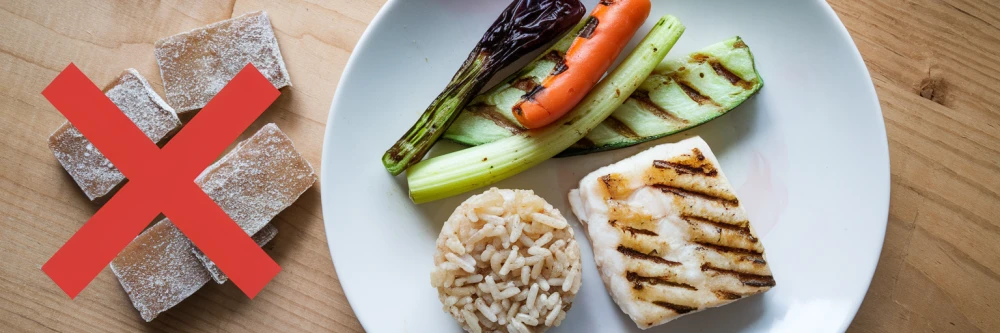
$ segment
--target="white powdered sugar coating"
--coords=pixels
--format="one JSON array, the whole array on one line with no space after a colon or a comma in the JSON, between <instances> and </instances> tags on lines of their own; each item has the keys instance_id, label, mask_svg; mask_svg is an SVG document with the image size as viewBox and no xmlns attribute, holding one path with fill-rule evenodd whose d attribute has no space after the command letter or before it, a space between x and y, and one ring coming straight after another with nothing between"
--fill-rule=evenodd
<instances>
[{"instance_id":1,"label":"white powdered sugar coating","mask_svg":"<svg viewBox=\"0 0 1000 333\"><path fill-rule=\"evenodd\" d=\"M267 12L258 11L227 20L214 23L205 27L165 38L156 42L154 52L163 79L166 101L180 113L201 109L242 69L251 62L277 89L291 85L290 79L278 46Z\"/></svg>"},{"instance_id":2,"label":"white powdered sugar coating","mask_svg":"<svg viewBox=\"0 0 1000 333\"><path fill-rule=\"evenodd\" d=\"M296 151L292 142L275 124L271 123L264 126L254 135L241 143L232 151L204 171L194 181L249 235L257 233L279 213L290 205L316 181L316 176L309 162ZM205 261L206 266L215 264Z\"/></svg>"},{"instance_id":3,"label":"white powdered sugar coating","mask_svg":"<svg viewBox=\"0 0 1000 333\"><path fill-rule=\"evenodd\" d=\"M173 307L197 291L211 279L215 279L217 274L222 274L215 265L207 271L192 251L197 247L168 219L164 218L145 231L124 249L109 265L144 320L151 321L159 314ZM276 236L278 228L268 225L252 238L259 246L263 246Z\"/></svg>"},{"instance_id":4,"label":"white powdered sugar coating","mask_svg":"<svg viewBox=\"0 0 1000 333\"><path fill-rule=\"evenodd\" d=\"M151 321L160 313L174 306L194 293L210 280L211 276L191 251L194 246L187 237L167 219L163 219L135 238L109 265L144 320Z\"/></svg>"},{"instance_id":5,"label":"white powdered sugar coating","mask_svg":"<svg viewBox=\"0 0 1000 333\"><path fill-rule=\"evenodd\" d=\"M236 222L249 234L259 234L267 223L284 208L288 206L315 182L316 177L311 166L294 149L290 140L273 124L267 124L252 137L240 143L237 147L207 169L196 179L196 183ZM174 306L195 292L212 278L211 273L195 253L196 247L168 220L164 219L142 233L117 256L110 266L135 306L145 320L150 321L160 313Z\"/></svg>"},{"instance_id":6,"label":"white powdered sugar coating","mask_svg":"<svg viewBox=\"0 0 1000 333\"><path fill-rule=\"evenodd\" d=\"M49 146L57 159L91 201L105 197L117 188L125 178L102 153L71 124L67 121L49 137ZM164 102L150 86L148 82L134 69L127 69L106 90L105 95L152 141L158 143L180 128L181 122L173 109Z\"/></svg>"},{"instance_id":7,"label":"white powdered sugar coating","mask_svg":"<svg viewBox=\"0 0 1000 333\"><path fill-rule=\"evenodd\" d=\"M213 261L210 261L206 255L195 247L191 250L204 265L211 275L213 280L218 284L222 284L228 281L228 276L219 269ZM272 240L278 234L278 228L271 224L267 224L267 225L251 237L257 245L262 247Z\"/></svg>"},{"instance_id":8,"label":"white powdered sugar coating","mask_svg":"<svg viewBox=\"0 0 1000 333\"><path fill-rule=\"evenodd\" d=\"M106 96L114 102L142 131L152 142L158 142L163 138L180 127L181 123L174 109L169 106L152 88L148 82L134 69L127 69L118 79L115 84L105 91Z\"/></svg>"}]
</instances>

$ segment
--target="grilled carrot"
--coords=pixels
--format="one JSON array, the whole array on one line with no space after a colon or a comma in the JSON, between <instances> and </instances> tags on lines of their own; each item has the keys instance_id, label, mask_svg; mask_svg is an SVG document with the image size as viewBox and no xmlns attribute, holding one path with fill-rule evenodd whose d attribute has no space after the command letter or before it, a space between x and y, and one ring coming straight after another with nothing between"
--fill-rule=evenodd
<instances>
[{"instance_id":1,"label":"grilled carrot","mask_svg":"<svg viewBox=\"0 0 1000 333\"><path fill-rule=\"evenodd\" d=\"M648 16L650 9L650 0L602 0L594 9L586 24L566 53L562 60L542 82L520 99L513 107L513 112L517 120L528 129L540 128L553 122L573 108L601 78Z\"/></svg>"}]
</instances>

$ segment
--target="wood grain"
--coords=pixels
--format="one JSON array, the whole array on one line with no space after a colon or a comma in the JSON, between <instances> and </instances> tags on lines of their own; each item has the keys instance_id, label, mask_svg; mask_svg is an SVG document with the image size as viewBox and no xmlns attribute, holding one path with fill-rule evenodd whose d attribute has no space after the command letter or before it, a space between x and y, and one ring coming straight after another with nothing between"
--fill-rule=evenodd
<instances>
[{"instance_id":1,"label":"wood grain","mask_svg":"<svg viewBox=\"0 0 1000 333\"><path fill-rule=\"evenodd\" d=\"M0 250L3 254L0 276L0 331L362 331L340 287L326 244L317 185L275 220L280 232L268 251L284 270L252 303L231 284L210 285L148 325L140 320L112 273L107 269L72 302L40 271L40 266L99 207L89 203L46 148L46 137L65 120L39 93L71 60L101 87L128 66L136 68L163 94L152 50L155 40L260 8L269 11L294 85L256 122L248 134L268 121L277 123L318 170L328 106L346 61L365 28L382 5L382 0L201 1L169 0L156 2L96 1L63 2L14 0L0 2L0 95L5 101L0 110ZM832 0L831 4L853 36L873 77L881 102L889 139L892 168L892 192L889 223L881 260L866 300L849 331L856 332L1000 332L1000 176L1000 22L1000 4L990 0L886 0L864 1Z\"/></svg>"},{"instance_id":2,"label":"wood grain","mask_svg":"<svg viewBox=\"0 0 1000 333\"><path fill-rule=\"evenodd\" d=\"M852 326L852 332L1000 332L1000 176L1000 86L997 79L1000 73L1000 4L994 1L955 0L951 1L912 0L838 1L830 2L851 33L869 68L880 99L889 139L892 176L890 217L881 259L868 294Z\"/></svg>"}]
</instances>

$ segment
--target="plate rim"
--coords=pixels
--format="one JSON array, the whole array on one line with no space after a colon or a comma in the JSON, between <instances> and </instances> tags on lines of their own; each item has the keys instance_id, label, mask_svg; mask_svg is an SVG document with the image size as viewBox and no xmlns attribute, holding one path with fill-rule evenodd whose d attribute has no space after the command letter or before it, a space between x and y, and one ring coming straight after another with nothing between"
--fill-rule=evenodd
<instances>
[{"instance_id":1,"label":"plate rim","mask_svg":"<svg viewBox=\"0 0 1000 333\"><path fill-rule=\"evenodd\" d=\"M387 0L368 24L352 50L338 81L328 110L327 121L325 125L321 156L320 179L321 196L320 203L323 219L324 233L327 243L327 247L331 257L331 261L341 289L351 309L351 313L355 316L364 331L368 332L365 322L355 309L352 294L343 286L343 281L340 277L340 272L336 271L336 256L330 236L331 228L327 221L329 221L328 215L331 210L327 209L322 193L322 188L328 188L326 173L327 168L323 167L325 161L330 161L330 140L336 112L334 108L342 97L341 91L343 87L342 83L354 75L355 67L359 52L355 52L369 45L373 31L372 27L379 25L392 7L396 6L399 0Z\"/></svg>"},{"instance_id":2,"label":"plate rim","mask_svg":"<svg viewBox=\"0 0 1000 333\"><path fill-rule=\"evenodd\" d=\"M885 173L883 214L883 224L879 231L878 249L872 266L868 268L868 272L863 294L858 303L853 306L847 320L842 323L839 332L846 332L854 320L869 291L876 270L881 259L881 254L884 249L885 236L888 225L889 211L891 200L891 157L888 147L888 140L883 113L878 95L870 72L852 36L837 13L826 0L818 0L826 15L837 23L836 28L841 37L848 41L853 50L853 62L866 76L868 82L866 86L874 100L870 101L879 120L878 126L882 134L878 143L880 147L885 160L883 173Z\"/></svg>"}]
</instances>

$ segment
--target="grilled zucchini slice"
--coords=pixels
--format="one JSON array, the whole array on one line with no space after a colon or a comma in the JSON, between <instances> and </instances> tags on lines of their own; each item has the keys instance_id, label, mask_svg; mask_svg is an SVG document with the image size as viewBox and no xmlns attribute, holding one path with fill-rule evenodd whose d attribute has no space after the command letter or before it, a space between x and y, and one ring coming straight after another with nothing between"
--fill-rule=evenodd
<instances>
[{"instance_id":1,"label":"grilled zucchini slice","mask_svg":"<svg viewBox=\"0 0 1000 333\"><path fill-rule=\"evenodd\" d=\"M681 58L664 60L625 102L584 138L562 152L557 156L573 156L626 147L690 129L725 114L758 92L764 83L756 70L752 53L742 39L737 36L712 45ZM472 146L491 142L526 131L514 118L511 109L518 99L537 85L544 76L552 70L570 43L557 43L546 53L490 90L474 98L444 135L445 139Z\"/></svg>"}]
</instances>

